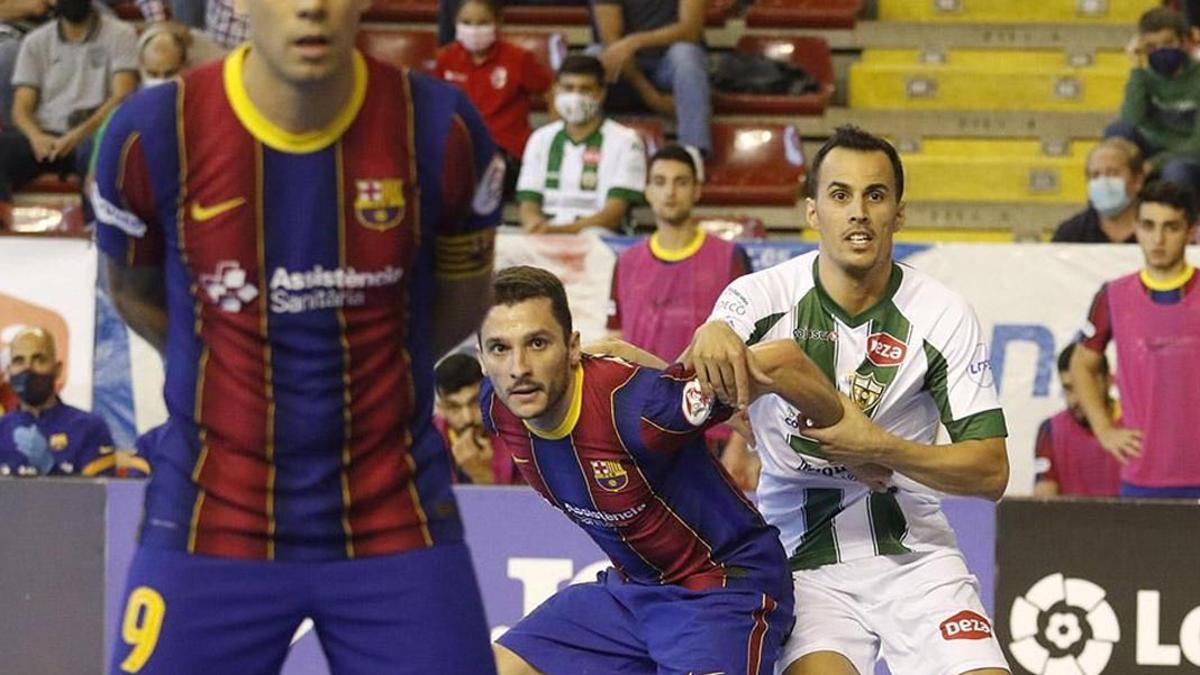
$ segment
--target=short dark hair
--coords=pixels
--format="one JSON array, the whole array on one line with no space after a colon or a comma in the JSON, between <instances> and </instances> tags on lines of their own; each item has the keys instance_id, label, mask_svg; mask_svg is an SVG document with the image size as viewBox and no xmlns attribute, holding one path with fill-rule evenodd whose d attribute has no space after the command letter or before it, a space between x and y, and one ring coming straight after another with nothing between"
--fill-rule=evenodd
<instances>
[{"instance_id":1,"label":"short dark hair","mask_svg":"<svg viewBox=\"0 0 1200 675\"><path fill-rule=\"evenodd\" d=\"M494 297L492 306L503 305L509 306L528 300L543 298L550 300L553 315L562 328L564 336L569 342L573 329L571 315L565 289L560 279L547 270L531 266L514 266L500 271L496 276L493 283Z\"/></svg>"},{"instance_id":2,"label":"short dark hair","mask_svg":"<svg viewBox=\"0 0 1200 675\"><path fill-rule=\"evenodd\" d=\"M835 148L841 148L863 152L881 152L886 155L893 169L895 183L896 201L900 202L904 192L904 175L901 160L895 148L887 141L853 125L838 126L834 133L817 152L809 170L806 189L808 196L815 199L819 189L820 169L826 156Z\"/></svg>"},{"instance_id":3,"label":"short dark hair","mask_svg":"<svg viewBox=\"0 0 1200 675\"><path fill-rule=\"evenodd\" d=\"M1184 38L1188 32L1188 25L1184 17L1175 10L1165 7L1157 7L1147 11L1140 16L1138 23L1138 30L1139 34L1153 33L1168 29L1173 31L1177 37Z\"/></svg>"},{"instance_id":4,"label":"short dark hair","mask_svg":"<svg viewBox=\"0 0 1200 675\"><path fill-rule=\"evenodd\" d=\"M1165 205L1176 209L1184 213L1188 226L1195 224L1197 215L1197 209L1194 194L1190 189L1173 182L1162 180L1148 182L1137 195L1139 206L1148 203L1155 203Z\"/></svg>"},{"instance_id":5,"label":"short dark hair","mask_svg":"<svg viewBox=\"0 0 1200 675\"><path fill-rule=\"evenodd\" d=\"M571 54L566 57L559 68L556 79L568 74L592 76L600 86L605 86L605 72L602 63L594 56L583 54Z\"/></svg>"},{"instance_id":6,"label":"short dark hair","mask_svg":"<svg viewBox=\"0 0 1200 675\"><path fill-rule=\"evenodd\" d=\"M470 355L460 352L451 354L443 358L435 367L435 384L438 394L442 396L450 395L466 387L480 383L484 377L478 360Z\"/></svg>"},{"instance_id":7,"label":"short dark hair","mask_svg":"<svg viewBox=\"0 0 1200 675\"><path fill-rule=\"evenodd\" d=\"M695 161L692 155L681 145L672 143L664 145L652 155L647 165L647 176L649 176L650 170L656 161L675 161L685 164L691 171L693 178L697 178L697 171Z\"/></svg>"},{"instance_id":8,"label":"short dark hair","mask_svg":"<svg viewBox=\"0 0 1200 675\"><path fill-rule=\"evenodd\" d=\"M1069 342L1059 354L1057 362L1058 373L1068 373L1071 359L1078 345L1076 342ZM1101 361L1100 362L1101 374L1109 374L1109 365L1106 357L1102 351L1100 354Z\"/></svg>"},{"instance_id":9,"label":"short dark hair","mask_svg":"<svg viewBox=\"0 0 1200 675\"><path fill-rule=\"evenodd\" d=\"M454 13L457 17L457 12L470 3L480 4L488 8L495 18L499 19L501 14L501 9L502 9L500 0L460 0L457 8Z\"/></svg>"}]
</instances>

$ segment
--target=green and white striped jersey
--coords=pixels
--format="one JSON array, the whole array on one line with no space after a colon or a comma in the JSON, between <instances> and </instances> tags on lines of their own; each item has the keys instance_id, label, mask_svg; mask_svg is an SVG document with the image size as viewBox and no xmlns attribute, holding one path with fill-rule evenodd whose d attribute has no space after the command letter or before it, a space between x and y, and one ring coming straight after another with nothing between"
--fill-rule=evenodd
<instances>
[{"instance_id":1,"label":"green and white striped jersey","mask_svg":"<svg viewBox=\"0 0 1200 675\"><path fill-rule=\"evenodd\" d=\"M644 201L643 192L646 182L646 158L644 146L638 132L607 118L590 136L578 142L569 139L562 120L553 122L537 129L527 141L517 185L517 201L539 201L552 226L568 225L580 218L590 216L601 210L609 197L621 197L636 206Z\"/></svg>"},{"instance_id":2,"label":"green and white striped jersey","mask_svg":"<svg viewBox=\"0 0 1200 675\"><path fill-rule=\"evenodd\" d=\"M771 268L739 278L725 289L710 318L726 321L748 343L792 337L833 382L885 430L915 442L933 443L941 423L952 441L1007 436L1005 421L996 396L986 345L977 318L966 300L929 276L905 265L895 264L886 292L879 303L856 316L849 316L826 294L817 277L818 252L812 252ZM898 473L888 493L872 493L842 465L823 460L818 444L800 435L802 413L774 394L756 401L749 410L763 467L757 494L760 510L778 528L794 569L808 569L835 562L957 546L954 534L941 511L938 493Z\"/></svg>"}]
</instances>

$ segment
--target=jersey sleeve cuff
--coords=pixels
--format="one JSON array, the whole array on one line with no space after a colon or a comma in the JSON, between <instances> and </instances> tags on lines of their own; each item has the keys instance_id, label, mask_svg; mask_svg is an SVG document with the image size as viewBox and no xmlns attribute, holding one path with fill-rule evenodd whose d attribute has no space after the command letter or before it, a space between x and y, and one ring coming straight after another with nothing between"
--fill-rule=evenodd
<instances>
[{"instance_id":1,"label":"jersey sleeve cuff","mask_svg":"<svg viewBox=\"0 0 1200 675\"><path fill-rule=\"evenodd\" d=\"M644 193L641 191L618 187L613 187L608 190L605 198L620 198L625 200L632 205L639 205L645 203Z\"/></svg>"},{"instance_id":2,"label":"jersey sleeve cuff","mask_svg":"<svg viewBox=\"0 0 1200 675\"><path fill-rule=\"evenodd\" d=\"M439 236L435 241L436 275L439 279L448 280L466 279L488 273L493 266L495 233L493 229L485 229L464 234Z\"/></svg>"},{"instance_id":3,"label":"jersey sleeve cuff","mask_svg":"<svg viewBox=\"0 0 1200 675\"><path fill-rule=\"evenodd\" d=\"M945 425L952 442L958 442L972 440L980 440L990 438L1003 438L1008 436L1005 418L1002 410L998 408L977 413L958 420L951 421Z\"/></svg>"},{"instance_id":4,"label":"jersey sleeve cuff","mask_svg":"<svg viewBox=\"0 0 1200 675\"><path fill-rule=\"evenodd\" d=\"M539 192L527 190L518 190L516 193L516 202L532 202L543 203L543 195Z\"/></svg>"}]
</instances>

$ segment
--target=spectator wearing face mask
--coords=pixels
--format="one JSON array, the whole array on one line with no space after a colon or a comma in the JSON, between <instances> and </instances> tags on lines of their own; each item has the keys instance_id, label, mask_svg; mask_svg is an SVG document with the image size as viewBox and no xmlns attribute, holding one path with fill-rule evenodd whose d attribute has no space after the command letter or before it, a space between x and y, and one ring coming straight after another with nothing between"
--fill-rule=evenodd
<instances>
[{"instance_id":1,"label":"spectator wearing face mask","mask_svg":"<svg viewBox=\"0 0 1200 675\"><path fill-rule=\"evenodd\" d=\"M1135 197L1145 182L1146 168L1142 154L1135 144L1123 138L1113 137L1101 141L1089 152L1086 166L1088 206L1058 226L1051 241L1067 243L1136 243L1137 207Z\"/></svg>"},{"instance_id":2,"label":"spectator wearing face mask","mask_svg":"<svg viewBox=\"0 0 1200 675\"><path fill-rule=\"evenodd\" d=\"M1130 74L1120 112L1120 119L1106 130L1105 137L1120 136L1136 144L1163 180L1194 190L1200 188L1200 65L1191 60L1186 42L1189 28L1180 13L1164 8L1155 8L1144 13L1139 20L1138 33L1127 49L1134 66Z\"/></svg>"},{"instance_id":3,"label":"spectator wearing face mask","mask_svg":"<svg viewBox=\"0 0 1200 675\"><path fill-rule=\"evenodd\" d=\"M530 106L534 99L545 94L553 82L553 75L530 51L498 38L498 7L495 0L467 0L459 6L456 19L456 40L439 53L435 71L438 76L462 89L479 110L493 138L504 153L506 165L505 198L512 199L520 169L520 159L532 130L529 121Z\"/></svg>"},{"instance_id":4,"label":"spectator wearing face mask","mask_svg":"<svg viewBox=\"0 0 1200 675\"><path fill-rule=\"evenodd\" d=\"M181 34L168 30L146 30L139 39L139 68L142 87L152 87L168 82L182 70L187 61L187 45Z\"/></svg>"},{"instance_id":5,"label":"spectator wearing face mask","mask_svg":"<svg viewBox=\"0 0 1200 675\"><path fill-rule=\"evenodd\" d=\"M11 219L12 191L44 173L85 174L93 136L108 114L137 87L137 35L132 27L111 16L99 13L88 0L56 0L57 20L35 29L22 42L13 77L14 95L12 117L15 128L0 133L0 217L6 225Z\"/></svg>"},{"instance_id":6,"label":"spectator wearing face mask","mask_svg":"<svg viewBox=\"0 0 1200 675\"><path fill-rule=\"evenodd\" d=\"M606 92L603 66L596 57L578 54L566 57L555 80L554 107L561 118L536 130L526 144L517 189L521 225L529 233L575 233L590 228L619 229L631 206L644 202L643 192L646 182L646 159L643 145L637 132L605 117L601 104Z\"/></svg>"},{"instance_id":7,"label":"spectator wearing face mask","mask_svg":"<svg viewBox=\"0 0 1200 675\"><path fill-rule=\"evenodd\" d=\"M0 475L34 476L41 475L77 475L84 476L111 475L116 472L117 460L110 432L101 417L64 404L55 391L62 367L57 355L53 337L45 329L29 328L18 333L10 343L9 381L20 401L18 407L0 417Z\"/></svg>"}]
</instances>

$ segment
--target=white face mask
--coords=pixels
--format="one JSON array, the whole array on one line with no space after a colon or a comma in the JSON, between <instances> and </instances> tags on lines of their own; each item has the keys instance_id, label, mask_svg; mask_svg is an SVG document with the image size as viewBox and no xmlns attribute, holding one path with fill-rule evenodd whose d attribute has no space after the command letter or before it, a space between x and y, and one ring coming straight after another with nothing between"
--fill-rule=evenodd
<instances>
[{"instance_id":1,"label":"white face mask","mask_svg":"<svg viewBox=\"0 0 1200 675\"><path fill-rule=\"evenodd\" d=\"M172 77L163 78L157 77L143 76L141 79L141 84L142 88L149 88L165 84L174 80L176 78Z\"/></svg>"},{"instance_id":2,"label":"white face mask","mask_svg":"<svg viewBox=\"0 0 1200 675\"><path fill-rule=\"evenodd\" d=\"M588 95L578 92L560 92L555 95L554 103L557 112L567 123L576 125L584 123L592 119L600 112L600 102Z\"/></svg>"},{"instance_id":3,"label":"white face mask","mask_svg":"<svg viewBox=\"0 0 1200 675\"><path fill-rule=\"evenodd\" d=\"M459 23L456 26L456 38L469 52L481 52L491 47L496 42L496 28L495 24L471 25Z\"/></svg>"}]
</instances>

